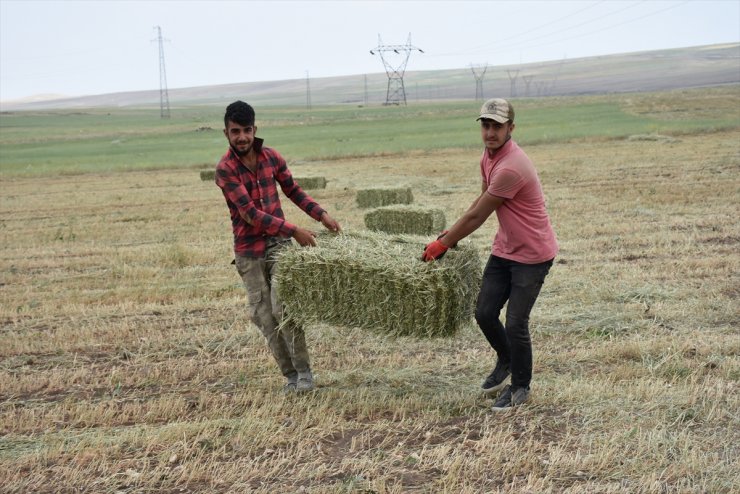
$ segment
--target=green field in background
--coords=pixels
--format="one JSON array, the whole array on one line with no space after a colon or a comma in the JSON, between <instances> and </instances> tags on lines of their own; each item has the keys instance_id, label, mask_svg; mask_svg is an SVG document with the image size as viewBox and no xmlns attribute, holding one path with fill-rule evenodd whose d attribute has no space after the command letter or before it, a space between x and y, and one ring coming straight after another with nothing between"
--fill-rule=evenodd
<instances>
[{"instance_id":1,"label":"green field in background","mask_svg":"<svg viewBox=\"0 0 740 494\"><path fill-rule=\"evenodd\" d=\"M139 169L213 166L226 149L226 141L222 133L224 108L212 106L171 108L171 119L161 119L159 108L141 109L126 108L30 112L5 112L0 115L0 175L100 172ZM308 161L402 153L450 148L475 148L481 146L476 116L480 104L470 101L383 107L331 106L310 109L300 108L256 107L258 134L266 140L266 144L279 150L288 161ZM740 126L739 112L720 105L700 112L688 105L684 113L639 112L628 104L635 95L598 96L512 100L517 112L515 137L519 143L528 145L586 139L616 139L638 134L657 134L678 135ZM681 92L688 102L698 96L715 98L724 91L736 97L737 86ZM666 93L656 93L655 99L664 98ZM638 95L645 100L650 101L651 95Z\"/></svg>"}]
</instances>

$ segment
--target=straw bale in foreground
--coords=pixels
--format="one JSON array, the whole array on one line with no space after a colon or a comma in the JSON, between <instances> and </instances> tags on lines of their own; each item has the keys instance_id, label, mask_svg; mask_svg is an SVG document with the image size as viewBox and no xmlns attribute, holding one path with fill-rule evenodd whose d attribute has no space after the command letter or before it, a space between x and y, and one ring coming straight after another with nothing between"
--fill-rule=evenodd
<instances>
[{"instance_id":1,"label":"straw bale in foreground","mask_svg":"<svg viewBox=\"0 0 740 494\"><path fill-rule=\"evenodd\" d=\"M420 260L425 243L423 239L366 232L362 234L346 234L319 237L318 247L308 248L292 247L283 251L280 256L276 278L287 316L301 324L326 323L339 326L364 328L396 336L414 336L422 338L454 335L460 327L471 319L480 281L482 266L478 254L469 243L450 250L442 260L426 263Z\"/></svg>"},{"instance_id":2,"label":"straw bale in foreground","mask_svg":"<svg viewBox=\"0 0 740 494\"><path fill-rule=\"evenodd\" d=\"M444 229L446 222L444 211L440 209L427 209L419 207L404 205L392 205L373 209L367 212L364 217L365 226L370 230L394 234L428 235L439 232Z\"/></svg>"},{"instance_id":3,"label":"straw bale in foreground","mask_svg":"<svg viewBox=\"0 0 740 494\"><path fill-rule=\"evenodd\" d=\"M372 208L385 206L393 204L411 204L413 201L413 196L411 188L392 188L388 189L376 188L357 190L356 202L359 208Z\"/></svg>"},{"instance_id":4,"label":"straw bale in foreground","mask_svg":"<svg viewBox=\"0 0 740 494\"><path fill-rule=\"evenodd\" d=\"M325 189L327 182L326 178L322 176L316 177L293 177L294 181L304 190L319 189Z\"/></svg>"},{"instance_id":5,"label":"straw bale in foreground","mask_svg":"<svg viewBox=\"0 0 740 494\"><path fill-rule=\"evenodd\" d=\"M200 173L200 179L203 181L211 181L215 180L215 170L201 170Z\"/></svg>"}]
</instances>

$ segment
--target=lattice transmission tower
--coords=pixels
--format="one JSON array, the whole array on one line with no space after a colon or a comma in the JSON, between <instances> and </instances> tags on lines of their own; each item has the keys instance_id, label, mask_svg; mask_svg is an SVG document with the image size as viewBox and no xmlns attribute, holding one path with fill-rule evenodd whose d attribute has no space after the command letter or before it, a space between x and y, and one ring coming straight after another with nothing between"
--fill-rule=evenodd
<instances>
[{"instance_id":1,"label":"lattice transmission tower","mask_svg":"<svg viewBox=\"0 0 740 494\"><path fill-rule=\"evenodd\" d=\"M380 55L388 77L387 93L385 105L395 104L398 105L402 102L406 106L406 93L403 79L409 58L412 51L417 51L424 53L422 49L411 45L411 34L409 33L408 39L406 45L383 45L380 35L378 35L378 46L370 50L370 55Z\"/></svg>"},{"instance_id":2,"label":"lattice transmission tower","mask_svg":"<svg viewBox=\"0 0 740 494\"><path fill-rule=\"evenodd\" d=\"M507 69L507 72L509 76L510 82L510 96L512 97L517 97L516 82L520 71L519 69L513 70Z\"/></svg>"},{"instance_id":3,"label":"lattice transmission tower","mask_svg":"<svg viewBox=\"0 0 740 494\"><path fill-rule=\"evenodd\" d=\"M160 112L161 118L170 118L170 108L169 104L164 54L162 33L160 25L153 28L156 29L158 33L157 39L159 46L159 63L160 85Z\"/></svg>"},{"instance_id":4,"label":"lattice transmission tower","mask_svg":"<svg viewBox=\"0 0 740 494\"><path fill-rule=\"evenodd\" d=\"M475 66L471 64L471 70L473 74L474 78L476 82L476 101L484 100L483 91L483 78L486 72L487 68L487 64L484 66L482 66L482 72L481 70L481 66Z\"/></svg>"}]
</instances>

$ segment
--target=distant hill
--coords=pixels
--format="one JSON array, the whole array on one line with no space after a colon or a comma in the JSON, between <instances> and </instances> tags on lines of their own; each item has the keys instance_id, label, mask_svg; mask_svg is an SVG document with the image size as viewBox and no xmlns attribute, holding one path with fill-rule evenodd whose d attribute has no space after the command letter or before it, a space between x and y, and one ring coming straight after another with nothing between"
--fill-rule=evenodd
<instances>
[{"instance_id":1,"label":"distant hill","mask_svg":"<svg viewBox=\"0 0 740 494\"><path fill-rule=\"evenodd\" d=\"M656 91L740 83L740 43L734 43L561 60L530 64L488 67L483 80L483 94L485 98L497 96L514 98ZM258 105L305 106L307 94L306 79L237 83L223 85L168 89L170 107L200 104L222 105L235 99L243 99ZM387 75L380 73L309 79L311 105L380 105L386 101ZM407 101L475 99L476 83L470 68L449 70L429 71L407 71L404 80ZM39 101L2 102L2 111L102 107L159 107L159 89L146 91L126 92Z\"/></svg>"}]
</instances>

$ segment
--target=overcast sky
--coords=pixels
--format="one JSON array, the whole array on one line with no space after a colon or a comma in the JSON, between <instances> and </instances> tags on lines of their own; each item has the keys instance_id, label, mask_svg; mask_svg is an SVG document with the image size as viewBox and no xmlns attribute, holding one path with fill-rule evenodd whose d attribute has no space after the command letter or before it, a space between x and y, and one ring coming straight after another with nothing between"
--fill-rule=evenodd
<instances>
[{"instance_id":1,"label":"overcast sky","mask_svg":"<svg viewBox=\"0 0 740 494\"><path fill-rule=\"evenodd\" d=\"M168 88L176 88L235 83L385 72L381 57L369 53L382 40L382 45L406 45L408 41L425 52L412 51L406 71L467 68L473 65L496 66L680 47L740 42L740 0L642 0L518 1L488 0L304 1L96 0L0 0L0 101L9 101L42 94L74 96L130 91L160 89L160 60L155 26L161 26ZM387 51L390 65L398 67L404 60Z\"/></svg>"}]
</instances>

